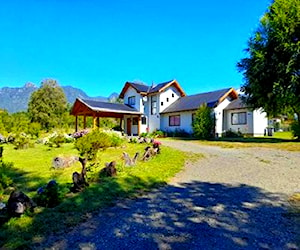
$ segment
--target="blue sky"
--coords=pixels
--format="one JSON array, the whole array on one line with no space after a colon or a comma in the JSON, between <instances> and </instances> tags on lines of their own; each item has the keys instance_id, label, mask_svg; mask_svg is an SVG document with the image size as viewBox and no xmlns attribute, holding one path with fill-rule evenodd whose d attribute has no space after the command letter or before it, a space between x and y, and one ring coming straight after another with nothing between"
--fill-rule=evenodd
<instances>
[{"instance_id":1,"label":"blue sky","mask_svg":"<svg viewBox=\"0 0 300 250\"><path fill-rule=\"evenodd\" d=\"M113 92L120 92L125 82L138 80L149 84L163 82L176 78L188 95L228 87L238 88L242 82L242 75L236 70L236 63L245 56L244 50L247 46L247 41L256 28L260 18L270 4L270 0L216 0L212 1L190 0L181 1L177 0L126 1L76 0L9 0L0 0L0 86L19 87L30 81L38 86L44 78L56 78L61 85L70 85L81 88L91 96L107 96Z\"/></svg>"}]
</instances>

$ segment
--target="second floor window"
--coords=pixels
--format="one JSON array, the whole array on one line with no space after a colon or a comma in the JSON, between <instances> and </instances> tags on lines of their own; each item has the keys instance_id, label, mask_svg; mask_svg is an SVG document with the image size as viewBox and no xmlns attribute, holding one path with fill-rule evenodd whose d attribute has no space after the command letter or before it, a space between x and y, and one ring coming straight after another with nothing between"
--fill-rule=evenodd
<instances>
[{"instance_id":1,"label":"second floor window","mask_svg":"<svg viewBox=\"0 0 300 250\"><path fill-rule=\"evenodd\" d=\"M157 97L155 96L151 96L151 115L155 115L157 112Z\"/></svg>"},{"instance_id":2,"label":"second floor window","mask_svg":"<svg viewBox=\"0 0 300 250\"><path fill-rule=\"evenodd\" d=\"M135 96L132 96L128 97L128 105L133 106L135 105Z\"/></svg>"}]
</instances>

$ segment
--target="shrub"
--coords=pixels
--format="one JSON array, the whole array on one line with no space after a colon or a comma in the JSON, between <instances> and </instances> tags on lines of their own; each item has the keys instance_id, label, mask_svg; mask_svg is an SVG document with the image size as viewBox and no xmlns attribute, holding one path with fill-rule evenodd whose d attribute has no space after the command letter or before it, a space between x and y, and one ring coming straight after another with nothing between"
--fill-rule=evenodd
<instances>
[{"instance_id":1,"label":"shrub","mask_svg":"<svg viewBox=\"0 0 300 250\"><path fill-rule=\"evenodd\" d=\"M12 142L15 147L15 149L25 149L29 147L30 145L30 137L25 133L20 133L16 135L13 141L14 142Z\"/></svg>"},{"instance_id":2,"label":"shrub","mask_svg":"<svg viewBox=\"0 0 300 250\"><path fill-rule=\"evenodd\" d=\"M300 137L300 122L294 121L291 125L291 129L294 137L296 137L299 141Z\"/></svg>"},{"instance_id":3,"label":"shrub","mask_svg":"<svg viewBox=\"0 0 300 250\"><path fill-rule=\"evenodd\" d=\"M207 139L213 137L214 119L212 115L212 112L211 108L207 107L206 103L205 105L201 105L196 112L194 121L193 121L192 125L194 133L195 136L202 139Z\"/></svg>"},{"instance_id":4,"label":"shrub","mask_svg":"<svg viewBox=\"0 0 300 250\"><path fill-rule=\"evenodd\" d=\"M65 142L65 138L64 135L58 134L56 134L56 135L49 138L49 140L48 144L51 148L54 145L59 148L61 145L61 144Z\"/></svg>"},{"instance_id":5,"label":"shrub","mask_svg":"<svg viewBox=\"0 0 300 250\"><path fill-rule=\"evenodd\" d=\"M234 138L243 137L243 135L240 131L236 132L231 130L227 130L229 131L225 131L222 135L222 137L230 138Z\"/></svg>"},{"instance_id":6,"label":"shrub","mask_svg":"<svg viewBox=\"0 0 300 250\"><path fill-rule=\"evenodd\" d=\"M73 136L72 134L73 138L77 139L82 137L87 134L88 134L89 131L86 129L85 130L81 130L74 133L73 132Z\"/></svg>"},{"instance_id":7,"label":"shrub","mask_svg":"<svg viewBox=\"0 0 300 250\"><path fill-rule=\"evenodd\" d=\"M12 185L13 183L13 181L12 178L6 173L10 172L11 168L13 167L13 163L9 162L7 162L7 163L1 160L0 161L0 192L2 193L4 189Z\"/></svg>"},{"instance_id":8,"label":"shrub","mask_svg":"<svg viewBox=\"0 0 300 250\"><path fill-rule=\"evenodd\" d=\"M156 130L151 133L151 137L154 137L157 138L155 137L159 138L164 137L164 132L159 130Z\"/></svg>"},{"instance_id":9,"label":"shrub","mask_svg":"<svg viewBox=\"0 0 300 250\"><path fill-rule=\"evenodd\" d=\"M106 149L106 148L111 146L112 145L112 141L110 136L105 133L98 130L95 130L91 132L82 137L77 139L75 143L75 147L79 152L80 156L87 158L89 160L95 160L98 152L101 149Z\"/></svg>"},{"instance_id":10,"label":"shrub","mask_svg":"<svg viewBox=\"0 0 300 250\"><path fill-rule=\"evenodd\" d=\"M124 143L124 139L116 134L113 134L113 132L110 136L111 143L110 144L111 147L117 147L123 144Z\"/></svg>"},{"instance_id":11,"label":"shrub","mask_svg":"<svg viewBox=\"0 0 300 250\"><path fill-rule=\"evenodd\" d=\"M38 194L35 199L37 205L45 207L54 207L56 206L62 201L63 197L62 193L61 193L58 185L55 180L51 180L45 187L40 187L38 190Z\"/></svg>"},{"instance_id":12,"label":"shrub","mask_svg":"<svg viewBox=\"0 0 300 250\"><path fill-rule=\"evenodd\" d=\"M173 131L166 131L165 134L169 137L190 137L191 135L191 134L187 132L183 129L176 129Z\"/></svg>"}]
</instances>

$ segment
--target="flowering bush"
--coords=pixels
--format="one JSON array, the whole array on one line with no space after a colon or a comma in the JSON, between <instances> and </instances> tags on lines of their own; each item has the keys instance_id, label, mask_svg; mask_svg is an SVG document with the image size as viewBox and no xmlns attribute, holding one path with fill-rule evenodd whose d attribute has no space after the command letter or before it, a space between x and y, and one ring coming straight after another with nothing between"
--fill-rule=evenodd
<instances>
[{"instance_id":1,"label":"flowering bush","mask_svg":"<svg viewBox=\"0 0 300 250\"><path fill-rule=\"evenodd\" d=\"M72 134L72 137L76 139L79 138L80 138L85 135L89 133L89 132L86 128L85 130L81 130L76 132Z\"/></svg>"}]
</instances>

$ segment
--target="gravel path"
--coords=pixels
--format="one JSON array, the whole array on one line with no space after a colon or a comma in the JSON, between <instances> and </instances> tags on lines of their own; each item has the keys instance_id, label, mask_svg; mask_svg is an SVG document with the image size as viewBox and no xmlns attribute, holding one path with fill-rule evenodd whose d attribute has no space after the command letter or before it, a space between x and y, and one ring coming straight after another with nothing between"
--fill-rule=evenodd
<instances>
[{"instance_id":1,"label":"gravel path","mask_svg":"<svg viewBox=\"0 0 300 250\"><path fill-rule=\"evenodd\" d=\"M217 147L199 145L192 142L178 141L167 141L163 144L183 150L204 154L205 158L190 164L167 185L141 197L134 200L127 199L110 208L104 209L101 213L75 228L67 234L60 237L49 237L47 244L52 249L218 249L299 249L300 232L299 219L295 224L295 219L289 211L286 200L288 196L300 189L300 153L289 152L263 148L226 149Z\"/></svg>"}]
</instances>

